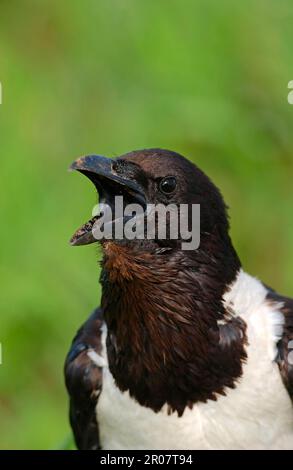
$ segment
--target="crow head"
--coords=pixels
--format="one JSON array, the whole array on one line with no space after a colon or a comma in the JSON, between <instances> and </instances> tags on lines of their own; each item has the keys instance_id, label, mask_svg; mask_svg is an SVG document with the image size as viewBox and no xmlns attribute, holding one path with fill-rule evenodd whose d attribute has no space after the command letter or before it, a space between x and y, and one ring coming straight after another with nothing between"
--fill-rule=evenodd
<instances>
[{"instance_id":1,"label":"crow head","mask_svg":"<svg viewBox=\"0 0 293 470\"><path fill-rule=\"evenodd\" d=\"M115 213L115 196L123 196L123 206L130 204L139 204L146 215L149 205L158 205L178 207L183 204L190 207L195 204L200 205L200 234L201 238L216 232L223 238L228 234L228 221L224 201L218 189L200 169L183 157L175 152L158 149L147 149L149 150L134 151L114 159L107 158L96 155L92 155L80 158L72 164L71 169L79 171L87 176L94 184L99 194L100 205L111 207L113 216L109 225L122 221L120 216ZM80 228L71 239L71 245L82 245L96 242L93 227L99 224L99 215L95 215L91 220ZM154 246L179 246L180 236L179 232L177 242L170 239L167 219L167 240L161 240L156 231L154 241ZM192 229L192 211L188 209L188 229ZM130 214L122 216L124 225L131 218ZM141 240L140 245L146 248L151 245L146 239L144 244Z\"/></svg>"}]
</instances>

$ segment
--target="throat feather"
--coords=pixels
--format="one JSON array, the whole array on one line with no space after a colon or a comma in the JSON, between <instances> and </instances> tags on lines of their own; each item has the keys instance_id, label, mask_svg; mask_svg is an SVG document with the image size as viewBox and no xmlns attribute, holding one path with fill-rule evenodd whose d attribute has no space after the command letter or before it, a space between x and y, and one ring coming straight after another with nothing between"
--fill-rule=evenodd
<instances>
[{"instance_id":1,"label":"throat feather","mask_svg":"<svg viewBox=\"0 0 293 470\"><path fill-rule=\"evenodd\" d=\"M101 280L103 288L102 305L108 330L108 334L106 343L110 370L118 386L122 391L126 391L142 405L159 411L166 403L171 412L177 411L180 416L186 407L199 401L204 402L210 399L216 400L219 394L225 394L226 387L235 387L235 381L242 375L242 364L246 357L245 348L246 339L244 322L227 319L227 324L218 324L227 317L222 301L224 289L223 276L217 275L217 267L210 263L201 263L194 269L194 259L187 259L182 252L175 252L166 256L147 252L132 251L125 247L109 243L104 248L103 270Z\"/></svg>"}]
</instances>

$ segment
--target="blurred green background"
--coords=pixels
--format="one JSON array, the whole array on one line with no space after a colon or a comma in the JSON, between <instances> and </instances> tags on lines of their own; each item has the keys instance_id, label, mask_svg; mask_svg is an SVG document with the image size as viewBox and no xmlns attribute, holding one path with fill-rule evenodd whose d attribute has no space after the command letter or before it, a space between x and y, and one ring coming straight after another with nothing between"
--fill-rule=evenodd
<instances>
[{"instance_id":1,"label":"blurred green background","mask_svg":"<svg viewBox=\"0 0 293 470\"><path fill-rule=\"evenodd\" d=\"M134 149L154 146L173 149L189 157L207 172L221 189L230 207L234 243L246 269L285 294L293 295L293 229L292 216L293 194L293 107L288 104L288 82L293 79L293 0L236 1L148 0L24 1L0 0L0 79L3 89L3 102L0 107L1 179L1 252L0 339L3 350L3 363L0 367L0 448L22 448L41 449L62 447L70 432L67 416L67 402L62 372L64 358L75 331L100 300L97 247L70 248L68 241L75 229L89 218L96 197L93 187L80 174L67 174L67 167L78 155L96 153L114 156Z\"/></svg>"}]
</instances>

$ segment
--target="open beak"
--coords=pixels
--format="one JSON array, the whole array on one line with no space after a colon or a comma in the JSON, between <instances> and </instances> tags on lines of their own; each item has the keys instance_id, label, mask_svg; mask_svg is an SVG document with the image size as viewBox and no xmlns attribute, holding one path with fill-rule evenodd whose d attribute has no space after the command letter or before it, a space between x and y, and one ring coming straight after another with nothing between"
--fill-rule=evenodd
<instances>
[{"instance_id":1,"label":"open beak","mask_svg":"<svg viewBox=\"0 0 293 470\"><path fill-rule=\"evenodd\" d=\"M126 176L117 174L115 170L115 160L97 155L91 155L82 157L73 162L69 169L72 171L76 170L82 173L92 181L98 191L100 204L106 204L113 208L114 206L115 196L123 196L124 203L136 203L146 207L146 200L144 191L136 181ZM70 244L74 246L91 244L98 241L93 234L93 227L98 221L100 216L96 215L76 231L70 241Z\"/></svg>"}]
</instances>

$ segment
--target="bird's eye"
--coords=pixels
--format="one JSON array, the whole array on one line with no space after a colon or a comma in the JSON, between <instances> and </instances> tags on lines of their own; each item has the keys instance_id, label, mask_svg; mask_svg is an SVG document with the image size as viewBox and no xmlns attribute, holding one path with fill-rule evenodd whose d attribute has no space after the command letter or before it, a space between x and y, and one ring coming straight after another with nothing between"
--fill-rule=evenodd
<instances>
[{"instance_id":1,"label":"bird's eye","mask_svg":"<svg viewBox=\"0 0 293 470\"><path fill-rule=\"evenodd\" d=\"M165 194L171 194L176 188L177 182L175 177L171 176L167 177L166 177L161 180L159 186L160 191Z\"/></svg>"}]
</instances>

